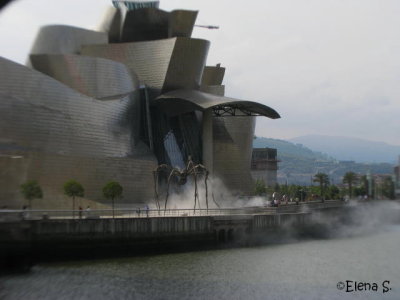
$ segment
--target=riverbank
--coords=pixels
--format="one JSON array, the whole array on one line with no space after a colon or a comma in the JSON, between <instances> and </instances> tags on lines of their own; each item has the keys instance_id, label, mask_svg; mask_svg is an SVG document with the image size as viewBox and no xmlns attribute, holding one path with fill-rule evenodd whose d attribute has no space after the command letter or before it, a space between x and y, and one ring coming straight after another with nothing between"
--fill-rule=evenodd
<instances>
[{"instance_id":1,"label":"riverbank","mask_svg":"<svg viewBox=\"0 0 400 300\"><path fill-rule=\"evenodd\" d=\"M294 240L260 246L186 252L182 253L168 253L118 258L40 263L32 268L30 272L25 274L12 274L1 277L0 298L5 300L12 299L94 299L98 300L109 299L219 299L342 299L400 299L400 269L398 257L398 242L400 238L400 226L380 226L378 231L329 239ZM337 289L337 282L347 280L379 284L379 290L349 292ZM384 294L382 284L385 280L389 280L391 290Z\"/></svg>"},{"instance_id":2,"label":"riverbank","mask_svg":"<svg viewBox=\"0 0 400 300\"><path fill-rule=\"evenodd\" d=\"M310 237L327 238L333 233L332 229L355 222L359 219L357 213L365 210L366 206L374 206L364 204L361 208L353 205L346 205L342 202L330 203L313 207L300 205L298 212L257 212L253 209L251 213L247 214L208 216L146 217L139 218L93 219L55 219L27 220L16 223L1 223L1 262L4 268L13 269L28 269L32 265L38 262L49 261L61 261L71 259L83 259L113 257L188 251L217 248L262 245L283 237Z\"/></svg>"}]
</instances>

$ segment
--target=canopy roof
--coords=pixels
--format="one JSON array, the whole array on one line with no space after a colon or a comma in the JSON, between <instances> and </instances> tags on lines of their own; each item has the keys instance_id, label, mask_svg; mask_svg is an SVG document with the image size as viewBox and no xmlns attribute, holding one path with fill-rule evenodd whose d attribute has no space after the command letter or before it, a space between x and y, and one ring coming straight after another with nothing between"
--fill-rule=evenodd
<instances>
[{"instance_id":1,"label":"canopy roof","mask_svg":"<svg viewBox=\"0 0 400 300\"><path fill-rule=\"evenodd\" d=\"M168 114L173 116L196 110L203 111L208 109L212 109L215 116L264 116L273 119L280 118L280 115L273 109L265 105L256 102L243 100L206 93L196 90L180 89L165 93L156 98L155 104Z\"/></svg>"}]
</instances>

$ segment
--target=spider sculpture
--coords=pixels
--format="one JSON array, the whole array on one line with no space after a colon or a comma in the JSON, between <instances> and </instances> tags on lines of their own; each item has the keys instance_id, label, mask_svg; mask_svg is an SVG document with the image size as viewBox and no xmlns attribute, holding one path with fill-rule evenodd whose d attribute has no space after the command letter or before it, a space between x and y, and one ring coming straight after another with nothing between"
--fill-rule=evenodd
<instances>
[{"instance_id":1,"label":"spider sculpture","mask_svg":"<svg viewBox=\"0 0 400 300\"><path fill-rule=\"evenodd\" d=\"M209 173L205 166L198 164L195 165L190 156L189 156L187 164L183 170L176 168L166 164L162 164L157 167L153 172L154 178L154 182L155 198L157 207L160 212L161 206L159 200L158 187L158 183L159 177L161 173L168 173L167 187L166 198L165 196L164 212L166 209L169 195L169 191L170 185L172 180L176 180L177 185L184 185L187 181L188 176L192 176L194 183L195 190L194 193L194 212L196 209L196 205L200 208L200 204L198 192L198 186L197 181L198 177L204 177L206 206L208 211L208 187L207 182ZM213 202L219 207L214 198L214 196L212 193Z\"/></svg>"}]
</instances>

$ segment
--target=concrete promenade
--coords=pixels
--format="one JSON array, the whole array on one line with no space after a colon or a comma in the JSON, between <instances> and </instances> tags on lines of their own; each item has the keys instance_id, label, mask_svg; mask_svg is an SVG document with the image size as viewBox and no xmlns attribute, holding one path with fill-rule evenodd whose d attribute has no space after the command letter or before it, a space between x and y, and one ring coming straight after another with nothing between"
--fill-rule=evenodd
<instances>
[{"instance_id":1,"label":"concrete promenade","mask_svg":"<svg viewBox=\"0 0 400 300\"><path fill-rule=\"evenodd\" d=\"M53 219L92 219L123 218L174 217L205 216L246 215L268 214L287 213L298 213L313 210L341 206L345 203L341 201L334 201L328 200L323 203L321 201L301 202L297 205L293 202L287 204L283 204L277 207L266 206L262 206L235 208L185 209L162 209L160 210L140 208L128 209L114 209L114 213L112 209L80 210L42 210L38 209L28 210L12 210L4 209L0 210L0 222L16 222L24 220L29 220L33 221Z\"/></svg>"},{"instance_id":2,"label":"concrete promenade","mask_svg":"<svg viewBox=\"0 0 400 300\"><path fill-rule=\"evenodd\" d=\"M128 253L134 251L144 252L172 248L180 250L193 246L196 250L196 246L223 244L246 245L257 237L275 233L290 228L300 229L310 225L313 216L322 212L334 213L344 207L345 203L341 201L327 201L323 203L319 202L303 203L296 205L285 205L278 207L255 207L231 209L175 210L160 211L155 210L141 211L139 216L138 211L115 210L115 218L112 218L112 211L94 210L79 217L78 211L73 218L71 211L0 211L0 257L4 262L11 257L28 257L32 256L39 259L56 256L61 258L67 255L84 253L89 256L106 251L110 254L126 248Z\"/></svg>"}]
</instances>

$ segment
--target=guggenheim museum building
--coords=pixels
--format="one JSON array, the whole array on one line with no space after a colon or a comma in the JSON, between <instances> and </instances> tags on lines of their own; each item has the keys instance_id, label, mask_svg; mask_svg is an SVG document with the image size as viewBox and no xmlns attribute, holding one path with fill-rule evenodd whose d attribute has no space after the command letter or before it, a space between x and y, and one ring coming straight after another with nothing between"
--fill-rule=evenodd
<instances>
[{"instance_id":1,"label":"guggenheim museum building","mask_svg":"<svg viewBox=\"0 0 400 300\"><path fill-rule=\"evenodd\" d=\"M43 208L55 208L70 207L61 187L70 179L78 180L85 188L85 199L91 203L103 202L102 187L110 180L119 182L124 188L122 203L150 203L154 200L153 172L159 164L166 164L183 169L188 158L207 167L212 177L217 178L229 189L238 194L253 194L254 183L250 173L251 157L256 115L275 119L281 117L274 109L253 101L225 97L223 81L225 69L219 65L210 66L206 64L210 41L191 37L198 11L178 10L169 12L158 9L158 1L135 2L129 1L113 1L98 31L62 25L43 26L38 32L25 66L0 57L0 206L21 207L23 200L19 186L28 180L37 180L42 188L44 196L40 203Z\"/></svg>"}]
</instances>

